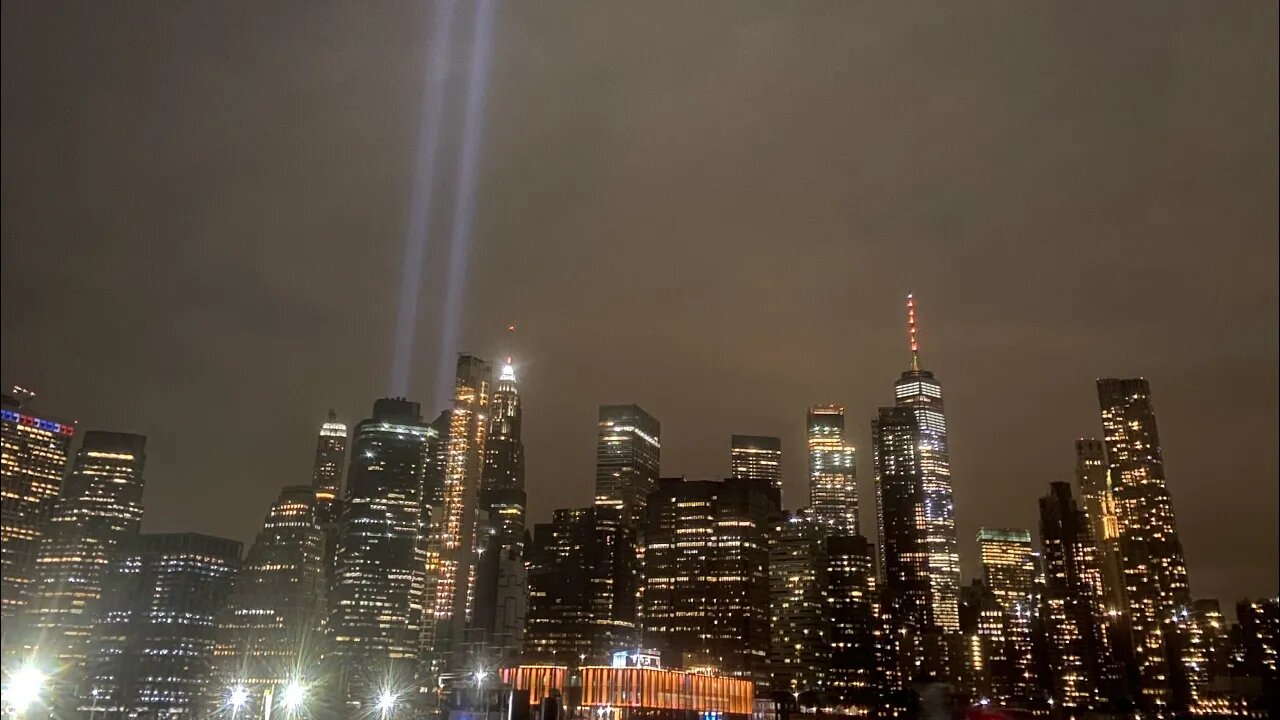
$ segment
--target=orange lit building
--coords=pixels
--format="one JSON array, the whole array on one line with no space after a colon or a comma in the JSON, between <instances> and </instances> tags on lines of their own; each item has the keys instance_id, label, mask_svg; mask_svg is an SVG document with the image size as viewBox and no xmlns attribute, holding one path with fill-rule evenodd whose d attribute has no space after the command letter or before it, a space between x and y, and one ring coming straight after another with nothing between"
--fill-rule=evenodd
<instances>
[{"instance_id":1,"label":"orange lit building","mask_svg":"<svg viewBox=\"0 0 1280 720\"><path fill-rule=\"evenodd\" d=\"M755 700L753 683L749 680L651 667L624 667L592 666L580 668L580 676L570 678L567 668L560 666L522 666L501 670L503 681L518 690L530 690L530 703L536 705L554 689L559 689L565 697L569 717L580 718L623 720L630 718L711 718L727 720L746 720L752 715ZM566 680L574 684L566 688Z\"/></svg>"}]
</instances>

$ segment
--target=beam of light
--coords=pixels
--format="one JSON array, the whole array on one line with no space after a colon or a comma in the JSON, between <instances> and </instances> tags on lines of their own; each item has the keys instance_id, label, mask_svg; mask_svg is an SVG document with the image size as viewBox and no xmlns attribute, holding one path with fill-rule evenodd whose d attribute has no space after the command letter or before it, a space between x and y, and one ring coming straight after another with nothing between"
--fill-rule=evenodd
<instances>
[{"instance_id":1,"label":"beam of light","mask_svg":"<svg viewBox=\"0 0 1280 720\"><path fill-rule=\"evenodd\" d=\"M435 405L442 408L451 400L456 370L454 360L457 351L461 322L461 306L465 293L469 250L475 205L479 149L483 128L483 117L488 78L488 67L491 54L494 17L494 0L478 0L475 4L475 13L459 165L459 174L454 206L442 333L435 389Z\"/></svg>"},{"instance_id":2,"label":"beam of light","mask_svg":"<svg viewBox=\"0 0 1280 720\"><path fill-rule=\"evenodd\" d=\"M414 344L422 276L432 218L432 202L436 181L437 152L444 110L454 10L457 4L451 0L438 0L433 3L432 28L427 54L423 100L418 140L418 151L414 172L403 264L390 379L391 396L407 397Z\"/></svg>"}]
</instances>

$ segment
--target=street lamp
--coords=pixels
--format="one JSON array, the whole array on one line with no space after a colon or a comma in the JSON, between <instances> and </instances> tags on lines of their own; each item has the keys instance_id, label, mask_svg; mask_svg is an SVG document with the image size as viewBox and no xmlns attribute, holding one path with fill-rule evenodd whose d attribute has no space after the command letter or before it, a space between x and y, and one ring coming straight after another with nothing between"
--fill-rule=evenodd
<instances>
[{"instance_id":1,"label":"street lamp","mask_svg":"<svg viewBox=\"0 0 1280 720\"><path fill-rule=\"evenodd\" d=\"M247 704L249 699L249 692L243 685L237 684L229 690L227 698L227 705L231 706L233 717L236 717Z\"/></svg>"},{"instance_id":2,"label":"street lamp","mask_svg":"<svg viewBox=\"0 0 1280 720\"><path fill-rule=\"evenodd\" d=\"M4 691L4 701L15 714L15 716L26 712L34 703L38 701L47 679L46 675L36 668L28 665L17 670L10 677L8 685Z\"/></svg>"},{"instance_id":3,"label":"street lamp","mask_svg":"<svg viewBox=\"0 0 1280 720\"><path fill-rule=\"evenodd\" d=\"M383 689L379 695L376 702L377 709L382 717L388 717L394 709L397 702L397 696L389 689Z\"/></svg>"},{"instance_id":4,"label":"street lamp","mask_svg":"<svg viewBox=\"0 0 1280 720\"><path fill-rule=\"evenodd\" d=\"M298 679L293 679L287 683L282 692L281 701L284 709L291 712L295 712L301 708L306 699L307 689L305 685Z\"/></svg>"}]
</instances>

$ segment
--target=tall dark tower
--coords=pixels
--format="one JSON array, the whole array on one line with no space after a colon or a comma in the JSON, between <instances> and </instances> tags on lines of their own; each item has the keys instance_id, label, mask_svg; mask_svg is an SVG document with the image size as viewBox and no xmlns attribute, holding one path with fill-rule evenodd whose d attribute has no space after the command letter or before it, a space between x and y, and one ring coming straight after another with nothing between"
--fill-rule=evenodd
<instances>
[{"instance_id":1,"label":"tall dark tower","mask_svg":"<svg viewBox=\"0 0 1280 720\"><path fill-rule=\"evenodd\" d=\"M624 521L636 528L644 524L646 499L656 486L660 470L660 423L636 404L599 406L595 504L619 509Z\"/></svg>"},{"instance_id":2,"label":"tall dark tower","mask_svg":"<svg viewBox=\"0 0 1280 720\"><path fill-rule=\"evenodd\" d=\"M826 546L831 656L828 684L830 693L837 704L850 709L854 715L872 716L877 704L877 686L880 680L876 665L878 609L876 594L874 546L861 536L830 536Z\"/></svg>"},{"instance_id":3,"label":"tall dark tower","mask_svg":"<svg viewBox=\"0 0 1280 720\"><path fill-rule=\"evenodd\" d=\"M34 560L49 512L58 495L75 431L74 424L62 422L31 410L25 403L35 394L15 387L13 394L3 394L2 421L2 466L0 480L3 484L3 504L0 510L0 602L2 607L4 648L13 640L10 631L17 624L16 619L27 600L27 593L31 586Z\"/></svg>"},{"instance_id":4,"label":"tall dark tower","mask_svg":"<svg viewBox=\"0 0 1280 720\"><path fill-rule=\"evenodd\" d=\"M328 612L330 677L336 682L334 701L351 709L366 708L379 689L390 683L398 687L410 688L416 671L427 583L426 551L421 498L433 430L422 421L418 403L400 399L379 399L374 405L372 416L356 425L351 444L351 461L339 530L335 584Z\"/></svg>"},{"instance_id":5,"label":"tall dark tower","mask_svg":"<svg viewBox=\"0 0 1280 720\"><path fill-rule=\"evenodd\" d=\"M521 404L514 368L509 357L502 369L492 397L479 499L481 515L486 520L478 541L480 554L477 560L476 591L471 626L480 631L480 637L495 660L508 661L515 658L520 650L527 607L527 580L524 561L525 516L526 502L523 444L521 438Z\"/></svg>"},{"instance_id":6,"label":"tall dark tower","mask_svg":"<svg viewBox=\"0 0 1280 720\"><path fill-rule=\"evenodd\" d=\"M1068 482L1050 483L1050 492L1040 499L1040 528L1046 580L1042 605L1042 617L1045 624L1052 694L1056 703L1073 712L1099 708L1105 703L1116 679L1112 669L1112 655L1107 643L1104 624L1105 598L1101 558L1094 541L1088 519L1075 502Z\"/></svg>"},{"instance_id":7,"label":"tall dark tower","mask_svg":"<svg viewBox=\"0 0 1280 720\"><path fill-rule=\"evenodd\" d=\"M35 580L25 614L26 650L47 667L61 667L57 682L63 685L54 695L65 698L75 696L71 688L80 678L94 617L99 611L108 567L123 544L137 535L142 519L146 438L140 435L100 431L88 431L76 455L74 468L55 504L36 559Z\"/></svg>"},{"instance_id":8,"label":"tall dark tower","mask_svg":"<svg viewBox=\"0 0 1280 720\"><path fill-rule=\"evenodd\" d=\"M1154 714L1167 713L1172 699L1170 679L1182 674L1168 664L1167 623L1177 613L1190 610L1190 597L1186 566L1177 532L1170 494L1166 483L1160 442L1149 383L1143 378L1099 379L1097 385L1112 491L1114 497L1129 613L1143 705Z\"/></svg>"}]
</instances>

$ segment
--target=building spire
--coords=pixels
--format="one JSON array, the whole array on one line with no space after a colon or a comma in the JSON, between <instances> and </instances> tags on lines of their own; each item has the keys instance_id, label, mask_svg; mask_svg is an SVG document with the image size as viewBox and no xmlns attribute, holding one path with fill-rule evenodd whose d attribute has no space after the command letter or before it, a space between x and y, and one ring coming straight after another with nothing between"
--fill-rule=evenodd
<instances>
[{"instance_id":1,"label":"building spire","mask_svg":"<svg viewBox=\"0 0 1280 720\"><path fill-rule=\"evenodd\" d=\"M909 335L911 354L911 370L918 372L920 369L919 348L915 310L915 303L913 294L907 294L907 314Z\"/></svg>"}]
</instances>

